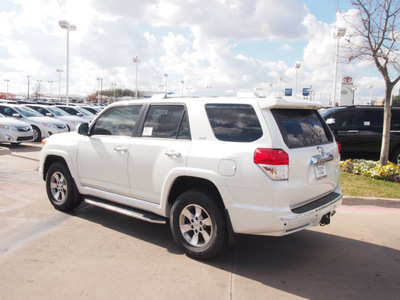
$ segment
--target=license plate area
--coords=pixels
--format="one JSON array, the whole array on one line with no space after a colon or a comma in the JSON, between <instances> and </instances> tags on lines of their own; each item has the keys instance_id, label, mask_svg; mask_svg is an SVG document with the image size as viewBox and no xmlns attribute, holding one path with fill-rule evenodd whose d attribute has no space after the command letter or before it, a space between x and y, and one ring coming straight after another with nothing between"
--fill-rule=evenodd
<instances>
[{"instance_id":1,"label":"license plate area","mask_svg":"<svg viewBox=\"0 0 400 300\"><path fill-rule=\"evenodd\" d=\"M327 177L327 173L326 169L325 164L316 164L318 165L314 165L314 169L316 178L316 180L319 180Z\"/></svg>"}]
</instances>

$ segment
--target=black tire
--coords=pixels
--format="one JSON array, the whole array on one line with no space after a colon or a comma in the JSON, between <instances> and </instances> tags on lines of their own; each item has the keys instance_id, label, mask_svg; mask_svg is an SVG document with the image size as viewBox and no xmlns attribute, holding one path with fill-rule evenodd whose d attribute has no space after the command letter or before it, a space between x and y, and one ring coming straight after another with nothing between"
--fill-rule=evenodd
<instances>
[{"instance_id":1,"label":"black tire","mask_svg":"<svg viewBox=\"0 0 400 300\"><path fill-rule=\"evenodd\" d=\"M193 189L185 192L178 196L172 207L170 215L170 226L173 237L179 247L190 257L197 259L210 259L219 255L225 250L228 244L228 239L226 221L224 217L223 211L216 202L218 199L208 193L204 190Z\"/></svg>"},{"instance_id":2,"label":"black tire","mask_svg":"<svg viewBox=\"0 0 400 300\"><path fill-rule=\"evenodd\" d=\"M46 189L48 197L51 203L55 209L66 212L74 210L80 203L80 196L70 173L68 169L64 164L57 162L50 166L46 175Z\"/></svg>"},{"instance_id":3,"label":"black tire","mask_svg":"<svg viewBox=\"0 0 400 300\"><path fill-rule=\"evenodd\" d=\"M398 148L394 150L391 156L391 161L397 165L399 165L400 163L400 148Z\"/></svg>"},{"instance_id":4,"label":"black tire","mask_svg":"<svg viewBox=\"0 0 400 300\"><path fill-rule=\"evenodd\" d=\"M42 138L40 129L36 126L32 125L33 133L33 137L35 142L41 142Z\"/></svg>"}]
</instances>

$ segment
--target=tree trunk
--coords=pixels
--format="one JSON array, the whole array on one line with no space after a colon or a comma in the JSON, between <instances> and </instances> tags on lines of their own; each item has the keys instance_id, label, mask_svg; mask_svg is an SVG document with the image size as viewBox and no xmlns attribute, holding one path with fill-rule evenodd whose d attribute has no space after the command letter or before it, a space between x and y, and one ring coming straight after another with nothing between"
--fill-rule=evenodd
<instances>
[{"instance_id":1,"label":"tree trunk","mask_svg":"<svg viewBox=\"0 0 400 300\"><path fill-rule=\"evenodd\" d=\"M393 86L389 85L391 84L386 83L385 99L384 104L384 112L383 133L381 149L380 158L380 164L383 166L388 164L389 156L390 137L391 115L391 97Z\"/></svg>"}]
</instances>

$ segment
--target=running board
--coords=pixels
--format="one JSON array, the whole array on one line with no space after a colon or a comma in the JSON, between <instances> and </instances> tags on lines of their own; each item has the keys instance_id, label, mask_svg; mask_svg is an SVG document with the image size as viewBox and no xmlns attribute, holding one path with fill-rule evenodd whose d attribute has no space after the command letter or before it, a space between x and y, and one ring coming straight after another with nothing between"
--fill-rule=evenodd
<instances>
[{"instance_id":1,"label":"running board","mask_svg":"<svg viewBox=\"0 0 400 300\"><path fill-rule=\"evenodd\" d=\"M84 201L88 204L95 206L115 212L131 217L152 223L161 224L166 224L166 219L159 216L158 215L134 209L129 207L123 207L107 202L105 202L99 199L88 198L84 198Z\"/></svg>"}]
</instances>

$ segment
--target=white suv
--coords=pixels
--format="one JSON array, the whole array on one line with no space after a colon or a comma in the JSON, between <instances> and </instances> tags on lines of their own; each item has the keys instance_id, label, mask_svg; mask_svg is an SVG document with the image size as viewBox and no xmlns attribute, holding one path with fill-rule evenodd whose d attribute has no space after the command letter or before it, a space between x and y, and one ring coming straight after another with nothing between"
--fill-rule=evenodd
<instances>
[{"instance_id":1,"label":"white suv","mask_svg":"<svg viewBox=\"0 0 400 300\"><path fill-rule=\"evenodd\" d=\"M317 111L320 107L317 103L278 97L262 98L236 98L232 97L202 98L182 98L120 102L109 106L90 124L81 124L75 132L50 137L41 152L40 170L46 183L48 197L55 208L62 211L70 211L77 207L81 201L154 223L169 223L175 240L180 248L189 256L200 259L209 259L221 253L226 247L231 232L247 234L281 236L320 224L329 224L331 217L341 202L342 195L339 184L340 172L338 165L340 158L338 147L331 132Z\"/></svg>"}]
</instances>

